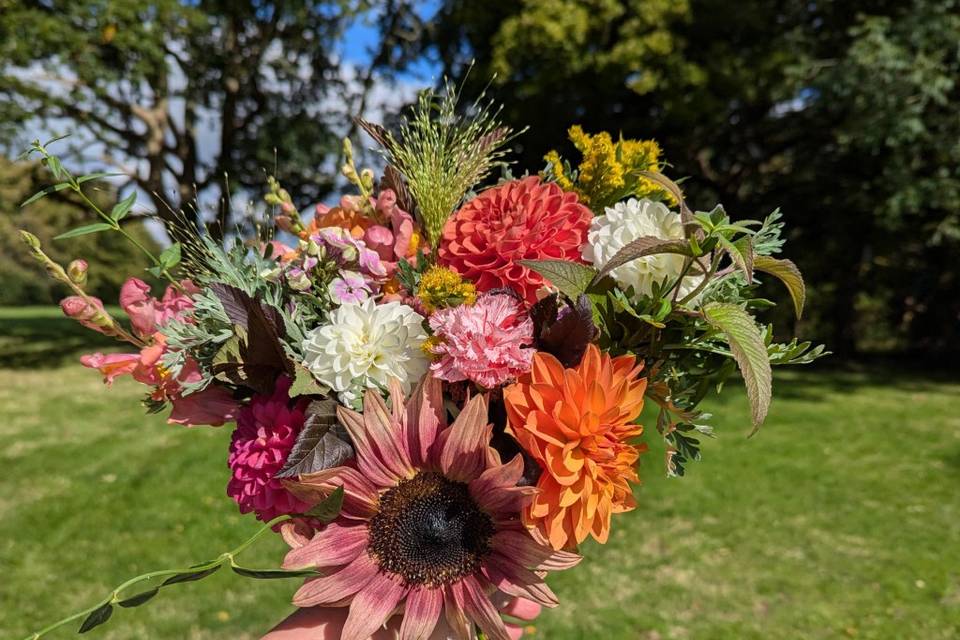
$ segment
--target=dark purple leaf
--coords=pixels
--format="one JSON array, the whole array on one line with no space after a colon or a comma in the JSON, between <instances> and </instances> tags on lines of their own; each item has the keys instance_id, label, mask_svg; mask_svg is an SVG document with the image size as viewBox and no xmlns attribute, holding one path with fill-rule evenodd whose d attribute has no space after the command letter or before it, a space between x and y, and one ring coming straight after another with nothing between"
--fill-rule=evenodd
<instances>
[{"instance_id":1,"label":"dark purple leaf","mask_svg":"<svg viewBox=\"0 0 960 640\"><path fill-rule=\"evenodd\" d=\"M240 326L246 329L248 325L248 314L246 301L250 299L246 293L235 287L222 283L216 282L209 285L210 290L214 293L221 303L228 317L233 324Z\"/></svg>"},{"instance_id":2,"label":"dark purple leaf","mask_svg":"<svg viewBox=\"0 0 960 640\"><path fill-rule=\"evenodd\" d=\"M591 304L587 295L580 295L573 305L565 304L562 308L558 308L556 295L540 300L531 310L531 316L534 322L535 345L537 350L549 353L557 358L567 368L575 367L581 360L588 344L598 336L598 329L594 323Z\"/></svg>"},{"instance_id":3,"label":"dark purple leaf","mask_svg":"<svg viewBox=\"0 0 960 640\"><path fill-rule=\"evenodd\" d=\"M354 456L354 451L346 431L337 420L336 413L337 403L330 399L312 401L307 407L304 425L284 465L274 477L281 478L295 478L301 475L312 473L339 466Z\"/></svg>"}]
</instances>

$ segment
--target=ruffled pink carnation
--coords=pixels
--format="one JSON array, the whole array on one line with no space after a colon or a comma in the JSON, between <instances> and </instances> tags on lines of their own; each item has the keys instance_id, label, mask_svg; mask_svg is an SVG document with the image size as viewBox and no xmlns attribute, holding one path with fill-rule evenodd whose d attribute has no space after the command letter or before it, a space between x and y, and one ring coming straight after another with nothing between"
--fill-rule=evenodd
<instances>
[{"instance_id":1,"label":"ruffled pink carnation","mask_svg":"<svg viewBox=\"0 0 960 640\"><path fill-rule=\"evenodd\" d=\"M440 358L430 366L436 377L449 382L470 380L485 388L495 388L528 371L531 366L533 354L533 323L519 301L509 294L488 293L480 296L474 305L440 309L430 316L429 323L434 333L441 341L432 347L431 352Z\"/></svg>"},{"instance_id":2,"label":"ruffled pink carnation","mask_svg":"<svg viewBox=\"0 0 960 640\"><path fill-rule=\"evenodd\" d=\"M303 426L304 417L303 402L291 408L288 393L292 382L288 377L278 379L273 395L255 395L248 407L241 408L231 442L228 464L232 472L226 493L238 503L242 513L255 512L258 519L268 521L279 515L301 513L311 506L294 497L274 476L283 466Z\"/></svg>"}]
</instances>

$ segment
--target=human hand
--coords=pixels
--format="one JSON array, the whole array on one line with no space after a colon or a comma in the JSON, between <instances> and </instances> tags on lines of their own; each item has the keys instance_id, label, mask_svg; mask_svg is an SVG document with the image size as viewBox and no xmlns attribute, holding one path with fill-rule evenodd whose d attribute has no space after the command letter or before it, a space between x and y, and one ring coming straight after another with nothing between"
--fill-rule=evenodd
<instances>
[{"instance_id":1,"label":"human hand","mask_svg":"<svg viewBox=\"0 0 960 640\"><path fill-rule=\"evenodd\" d=\"M312 607L298 610L265 635L261 640L339 640L341 631L346 621L349 611L349 607ZM540 613L541 607L536 603L525 599L516 598L506 601L500 611L508 618L506 626L512 640L516 640L523 635L523 628L516 623L511 623L509 619L515 619L520 623L533 621ZM370 640L396 640L399 636L401 616L396 615L389 620L387 625L379 630L372 636ZM442 616L430 640L458 640Z\"/></svg>"}]
</instances>

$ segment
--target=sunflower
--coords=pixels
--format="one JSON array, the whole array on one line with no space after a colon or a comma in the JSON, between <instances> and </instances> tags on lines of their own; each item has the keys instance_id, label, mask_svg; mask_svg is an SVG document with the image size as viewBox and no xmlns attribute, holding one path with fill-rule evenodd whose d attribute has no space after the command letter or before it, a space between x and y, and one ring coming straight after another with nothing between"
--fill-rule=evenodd
<instances>
[{"instance_id":1,"label":"sunflower","mask_svg":"<svg viewBox=\"0 0 960 640\"><path fill-rule=\"evenodd\" d=\"M607 540L612 514L631 510L636 506L629 482L640 482L634 466L645 447L632 445L629 441L642 433L642 426L633 423L642 410L646 380L638 376L642 368L631 355L612 358L591 343L577 367L567 369L552 355L541 352L535 354L531 371L503 391L510 431L529 454L539 463L543 470L537 484L538 492L523 513L525 523L555 549L571 549L591 535L602 544Z\"/></svg>"},{"instance_id":2,"label":"sunflower","mask_svg":"<svg viewBox=\"0 0 960 640\"><path fill-rule=\"evenodd\" d=\"M350 611L341 636L343 640L364 640L382 626L399 606L404 612L400 635L401 639L428 638L442 614L460 638L472 637L472 624L480 628L489 639L508 640L507 630L489 596L495 590L555 607L558 600L543 580L544 571L573 567L581 558L576 554L554 550L537 542L524 527L519 515L534 489L516 486L524 469L520 455L504 465L489 444L491 436L485 397L477 395L467 402L452 425L446 426L440 382L428 375L405 405L400 384L392 384L389 409L377 392L366 392L362 414L340 407L339 418L352 437L356 448L355 466L335 468L303 477L289 488L303 501L314 504L340 485L344 488L344 505L337 519L310 538L288 530L287 540L295 547L284 561L285 568L319 568L325 575L308 580L293 597L296 606L350 604Z\"/></svg>"}]
</instances>

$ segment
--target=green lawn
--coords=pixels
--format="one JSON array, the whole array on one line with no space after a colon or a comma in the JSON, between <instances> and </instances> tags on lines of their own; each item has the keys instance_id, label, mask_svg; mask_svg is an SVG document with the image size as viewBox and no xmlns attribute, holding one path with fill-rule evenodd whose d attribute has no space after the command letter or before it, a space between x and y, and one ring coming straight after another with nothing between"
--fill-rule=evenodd
<instances>
[{"instance_id":1,"label":"green lawn","mask_svg":"<svg viewBox=\"0 0 960 640\"><path fill-rule=\"evenodd\" d=\"M747 441L747 407L736 387L710 403L721 437L706 444L706 460L691 465L686 479L663 479L662 451L653 437L641 470L645 483L638 491L640 508L615 520L608 545L588 545L583 565L551 580L563 603L537 620L534 638L682 639L687 638L957 638L960 632L960 381L925 378L894 369L862 372L780 372L769 422L757 437ZM0 431L4 485L0 497L0 638L19 638L66 613L87 606L124 578L155 568L180 566L212 557L245 539L257 525L239 514L224 493L228 428L181 428L143 414L137 401L142 389L128 380L104 389L97 374L72 363L77 333L50 313L0 311ZM288 611L294 582L255 582L222 572L206 580L169 589L141 609L117 611L111 623L90 633L90 638L254 638ZM283 543L270 537L245 556L248 566L269 566L280 559ZM35 331L45 344L35 359L52 367L35 370L23 339L33 340ZM72 636L64 629L53 638Z\"/></svg>"}]
</instances>

